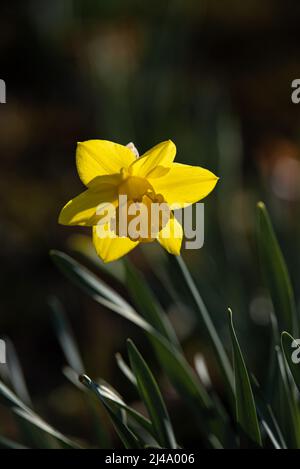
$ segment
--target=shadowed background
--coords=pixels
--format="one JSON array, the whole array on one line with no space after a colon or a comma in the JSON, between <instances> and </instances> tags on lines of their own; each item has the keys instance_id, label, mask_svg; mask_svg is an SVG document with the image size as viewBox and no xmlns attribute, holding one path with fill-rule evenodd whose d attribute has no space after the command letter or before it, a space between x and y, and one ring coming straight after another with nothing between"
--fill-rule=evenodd
<instances>
[{"instance_id":1,"label":"shadowed background","mask_svg":"<svg viewBox=\"0 0 300 469\"><path fill-rule=\"evenodd\" d=\"M104 377L128 396L131 391L115 365L114 353L124 350L125 337L131 336L144 346L141 334L129 324L101 308L67 281L53 265L48 254L51 247L70 252L86 249L87 240L74 235L91 235L89 230L58 226L57 219L61 206L84 189L76 173L75 158L76 142L96 138L110 140L125 144L132 140L142 153L160 141L170 138L177 144L177 161L206 167L221 177L216 189L207 199L205 206L205 244L202 250L185 252L184 256L193 273L219 331L226 341L227 331L225 312L228 305L234 309L242 346L253 370L266 354L268 314L271 306L260 279L254 236L256 202L261 199L268 205L287 260L298 300L300 260L298 247L300 182L299 140L300 106L291 103L291 81L300 77L299 40L300 4L295 1L268 0L264 1L171 1L103 0L99 1L69 0L32 0L25 2L2 2L0 9L0 78L6 81L8 103L0 105L1 282L0 332L11 339L17 349L32 398L51 423L72 434L93 439L91 423L80 394L63 378L61 371L64 360L54 333L48 301L53 294L64 304L90 375ZM147 245L144 252L140 248L132 254L133 260L144 272L153 290L157 293L183 339L188 358L199 349L205 354L212 377L218 383L213 356L206 349L206 341L196 329L185 305L178 311L149 267L147 251L154 263L161 257L160 247ZM15 428L9 415L0 408L1 425L8 434L15 437ZM171 406L176 406L176 397L165 383ZM121 269L118 263L111 268Z\"/></svg>"}]
</instances>

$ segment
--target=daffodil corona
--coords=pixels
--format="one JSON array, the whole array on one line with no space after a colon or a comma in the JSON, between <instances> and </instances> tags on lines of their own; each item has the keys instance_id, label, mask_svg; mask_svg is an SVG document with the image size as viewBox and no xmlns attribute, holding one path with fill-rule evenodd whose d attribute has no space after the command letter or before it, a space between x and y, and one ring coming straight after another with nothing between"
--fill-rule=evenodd
<instances>
[{"instance_id":1,"label":"daffodil corona","mask_svg":"<svg viewBox=\"0 0 300 469\"><path fill-rule=\"evenodd\" d=\"M98 255L105 262L116 260L129 252L141 242L151 242L156 240L170 253L179 255L183 236L182 227L173 214L173 210L186 207L202 199L212 191L218 179L213 173L205 169L174 162L176 151L175 144L169 140L158 144L140 157L132 142L126 146L103 140L91 140L78 144L76 154L77 169L80 177L87 189L64 206L59 217L59 223L66 225L89 226L93 228L93 242Z\"/></svg>"}]
</instances>

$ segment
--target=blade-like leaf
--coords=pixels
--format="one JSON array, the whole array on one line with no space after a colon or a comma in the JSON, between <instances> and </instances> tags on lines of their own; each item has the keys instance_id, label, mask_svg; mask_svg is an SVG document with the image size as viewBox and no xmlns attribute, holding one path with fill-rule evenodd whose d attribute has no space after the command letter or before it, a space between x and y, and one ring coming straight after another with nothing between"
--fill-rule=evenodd
<instances>
[{"instance_id":1,"label":"blade-like leaf","mask_svg":"<svg viewBox=\"0 0 300 469\"><path fill-rule=\"evenodd\" d=\"M20 417L31 423L36 427L52 436L64 444L65 446L73 448L79 448L79 445L69 439L49 425L36 414L21 401L5 384L0 381L0 400L7 406L16 414Z\"/></svg>"},{"instance_id":2,"label":"blade-like leaf","mask_svg":"<svg viewBox=\"0 0 300 469\"><path fill-rule=\"evenodd\" d=\"M21 408L14 408L13 411L17 416L29 423L43 432L53 437L63 444L63 446L67 448L78 449L81 447L58 431L51 426L43 420L35 413L29 413L25 411Z\"/></svg>"},{"instance_id":3,"label":"blade-like leaf","mask_svg":"<svg viewBox=\"0 0 300 469\"><path fill-rule=\"evenodd\" d=\"M230 402L233 403L233 376L232 369L225 350L209 314L191 275L183 259L181 256L177 256L176 259L182 273L184 279L191 293L197 308L196 310L199 315L201 325L205 327L206 332L217 358L226 384L226 388L229 396Z\"/></svg>"},{"instance_id":4,"label":"blade-like leaf","mask_svg":"<svg viewBox=\"0 0 300 469\"><path fill-rule=\"evenodd\" d=\"M261 422L262 426L265 430L265 431L269 438L271 442L274 447L274 449L283 449L280 445L273 432L266 421L263 419L261 419Z\"/></svg>"},{"instance_id":5,"label":"blade-like leaf","mask_svg":"<svg viewBox=\"0 0 300 469\"><path fill-rule=\"evenodd\" d=\"M293 377L296 385L300 393L300 344L299 340L295 340L289 333L283 332L281 336L281 340L282 348L286 361Z\"/></svg>"},{"instance_id":6,"label":"blade-like leaf","mask_svg":"<svg viewBox=\"0 0 300 469\"><path fill-rule=\"evenodd\" d=\"M272 226L272 224L265 205L260 201L257 206L258 220L258 225L257 236L260 259L263 272L269 289L280 330L288 330L298 336L298 321L296 311L294 294L287 267L278 242Z\"/></svg>"},{"instance_id":7,"label":"blade-like leaf","mask_svg":"<svg viewBox=\"0 0 300 469\"><path fill-rule=\"evenodd\" d=\"M138 309L146 320L163 336L175 346L180 348L179 343L174 330L166 315L155 298L144 279L142 273L137 271L137 270L128 260L124 261L126 276L126 284L133 300Z\"/></svg>"},{"instance_id":8,"label":"blade-like leaf","mask_svg":"<svg viewBox=\"0 0 300 469\"><path fill-rule=\"evenodd\" d=\"M261 422L275 449L287 449L286 443L283 437L283 435L273 411L271 405L267 403L266 399L255 376L252 373L251 378L251 382L253 389L257 410L258 415L260 418Z\"/></svg>"},{"instance_id":9,"label":"blade-like leaf","mask_svg":"<svg viewBox=\"0 0 300 469\"><path fill-rule=\"evenodd\" d=\"M273 405L278 417L279 422L283 431L284 437L287 442L289 448L294 449L299 448L300 444L300 428L299 409L295 394L295 386L291 376L289 375L288 366L283 356L283 354L279 346L276 346L277 368L277 374L276 391L274 396L275 400Z\"/></svg>"},{"instance_id":10,"label":"blade-like leaf","mask_svg":"<svg viewBox=\"0 0 300 469\"><path fill-rule=\"evenodd\" d=\"M9 338L5 338L6 347L7 363L9 378L10 383L16 394L22 401L28 405L32 405L32 403L28 391L24 376L18 355L13 344Z\"/></svg>"},{"instance_id":11,"label":"blade-like leaf","mask_svg":"<svg viewBox=\"0 0 300 469\"><path fill-rule=\"evenodd\" d=\"M49 300L49 304L54 314L54 325L57 337L69 365L73 369L79 374L84 374L84 368L82 360L75 340L73 334L72 330L69 323L67 319L62 305L60 301L55 297L51 297Z\"/></svg>"},{"instance_id":12,"label":"blade-like leaf","mask_svg":"<svg viewBox=\"0 0 300 469\"><path fill-rule=\"evenodd\" d=\"M209 435L208 439L212 449L218 449L216 450L224 449L218 438L214 435Z\"/></svg>"},{"instance_id":13,"label":"blade-like leaf","mask_svg":"<svg viewBox=\"0 0 300 469\"><path fill-rule=\"evenodd\" d=\"M62 252L53 250L50 254L54 262L57 266L67 277L88 294L96 301L121 315L146 331L151 333L153 329L151 325L135 312L131 305L127 302L117 293L94 274L81 264Z\"/></svg>"},{"instance_id":14,"label":"blade-like leaf","mask_svg":"<svg viewBox=\"0 0 300 469\"><path fill-rule=\"evenodd\" d=\"M186 399L189 404L194 407L195 411L200 413L200 410L209 411L213 411L213 404L211 399L205 388L201 385L194 372L181 353L174 349L164 340L158 340L158 337L153 336L156 345L155 349L156 349L158 359L163 369L178 392L182 397Z\"/></svg>"},{"instance_id":15,"label":"blade-like leaf","mask_svg":"<svg viewBox=\"0 0 300 469\"><path fill-rule=\"evenodd\" d=\"M123 400L120 395L116 393L114 389L110 386L103 382L98 385L98 389L104 399L110 403L112 407L114 404L117 408L122 409L126 411L129 417L130 417L140 426L155 438L155 434L152 423L146 418L141 414L134 409L127 405Z\"/></svg>"},{"instance_id":16,"label":"blade-like leaf","mask_svg":"<svg viewBox=\"0 0 300 469\"><path fill-rule=\"evenodd\" d=\"M60 301L55 297L51 297L49 300L49 304L54 314L53 321L57 337L69 367L65 367L63 371L67 378L70 379L70 376L67 374L70 369L73 374L76 369L75 378L76 384L80 385L78 378L78 374L83 374L84 370L83 361L70 324ZM87 405L90 413L95 437L101 448L106 448L110 447L109 436L102 422L101 416L99 416L99 410L91 396L86 394Z\"/></svg>"},{"instance_id":17,"label":"blade-like leaf","mask_svg":"<svg viewBox=\"0 0 300 469\"><path fill-rule=\"evenodd\" d=\"M52 251L51 255L55 263L59 268L67 277L90 295L97 302L132 322L143 330L146 334L150 336L155 345L157 356L161 365L175 387L182 396L198 411L201 409L212 409L212 402L206 390L197 379L192 369L186 361L182 354L134 310L119 294L115 292L91 272L69 256L63 253L56 251Z\"/></svg>"},{"instance_id":18,"label":"blade-like leaf","mask_svg":"<svg viewBox=\"0 0 300 469\"><path fill-rule=\"evenodd\" d=\"M97 395L99 398L98 394L102 396L102 398L107 400L110 404L115 406L122 410L125 410L132 419L145 430L153 436L154 436L153 428L151 422L141 414L126 404L118 393L110 386L106 385L103 381L102 384L96 383L95 384L97 387ZM82 390L87 391L87 387L83 386L78 379L78 375L75 371L68 367L65 367L63 371L65 376L77 387Z\"/></svg>"},{"instance_id":19,"label":"blade-like leaf","mask_svg":"<svg viewBox=\"0 0 300 469\"><path fill-rule=\"evenodd\" d=\"M254 443L260 446L262 445L261 436L257 416L255 404L253 395L248 374L236 334L234 329L231 310L229 308L229 324L231 336L233 351L235 385L236 411L236 420L245 435Z\"/></svg>"},{"instance_id":20,"label":"blade-like leaf","mask_svg":"<svg viewBox=\"0 0 300 469\"><path fill-rule=\"evenodd\" d=\"M13 408L11 407L16 407L21 408L25 411L30 412L30 409L2 382L0 380L0 402L1 402L8 407Z\"/></svg>"},{"instance_id":21,"label":"blade-like leaf","mask_svg":"<svg viewBox=\"0 0 300 469\"><path fill-rule=\"evenodd\" d=\"M2 436L0 436L0 449L30 449L16 442Z\"/></svg>"},{"instance_id":22,"label":"blade-like leaf","mask_svg":"<svg viewBox=\"0 0 300 469\"><path fill-rule=\"evenodd\" d=\"M115 356L117 364L119 368L127 379L135 386L137 385L136 379L134 375L129 367L125 361L120 353L117 353Z\"/></svg>"},{"instance_id":23,"label":"blade-like leaf","mask_svg":"<svg viewBox=\"0 0 300 469\"><path fill-rule=\"evenodd\" d=\"M128 449L139 449L143 447L137 436L133 432L124 422L119 413L113 410L111 405L108 404L107 399L103 396L101 391L98 385L94 382L86 375L81 375L80 378L81 383L85 385L89 389L98 397L106 409L111 419L116 431L124 445Z\"/></svg>"},{"instance_id":24,"label":"blade-like leaf","mask_svg":"<svg viewBox=\"0 0 300 469\"><path fill-rule=\"evenodd\" d=\"M138 388L141 398L147 409L152 422L156 437L161 446L167 448L177 448L176 442L169 416L168 412L155 379L144 359L131 340L127 340L128 351L131 367L136 378Z\"/></svg>"}]
</instances>

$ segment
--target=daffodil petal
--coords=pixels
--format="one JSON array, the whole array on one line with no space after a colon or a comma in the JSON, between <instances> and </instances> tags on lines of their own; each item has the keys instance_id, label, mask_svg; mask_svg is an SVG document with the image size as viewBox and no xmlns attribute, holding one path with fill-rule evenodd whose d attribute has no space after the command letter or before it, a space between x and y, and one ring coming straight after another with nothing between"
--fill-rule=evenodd
<instances>
[{"instance_id":1,"label":"daffodil petal","mask_svg":"<svg viewBox=\"0 0 300 469\"><path fill-rule=\"evenodd\" d=\"M94 192L88 189L68 202L61 211L59 217L59 223L63 225L68 225L91 226L96 224L103 209L103 205L115 203L115 201L117 196L115 188L111 188L96 192Z\"/></svg>"},{"instance_id":2,"label":"daffodil petal","mask_svg":"<svg viewBox=\"0 0 300 469\"><path fill-rule=\"evenodd\" d=\"M179 255L181 247L183 235L183 230L181 225L176 219L174 215L172 215L165 227L160 231L157 239L160 244L170 253L175 255Z\"/></svg>"},{"instance_id":3,"label":"daffodil petal","mask_svg":"<svg viewBox=\"0 0 300 469\"><path fill-rule=\"evenodd\" d=\"M105 262L110 262L118 259L125 255L137 246L140 243L137 241L133 241L126 237L117 237L110 229L108 222L105 227L105 228L97 225L93 227L93 243L97 253L100 258ZM107 229L107 236L103 238L103 229Z\"/></svg>"},{"instance_id":4,"label":"daffodil petal","mask_svg":"<svg viewBox=\"0 0 300 469\"><path fill-rule=\"evenodd\" d=\"M76 161L78 173L83 183L88 187L91 183L91 182L100 176L109 175L120 173L121 168L128 168L136 159L134 154L128 147L112 142L104 140L91 140L83 142L79 142L77 146L76 155Z\"/></svg>"},{"instance_id":5,"label":"daffodil petal","mask_svg":"<svg viewBox=\"0 0 300 469\"><path fill-rule=\"evenodd\" d=\"M88 183L88 188L92 191L98 192L106 189L115 188L115 190L117 190L117 186L122 182L122 175L123 174L119 173L117 174L105 175L97 176L92 180Z\"/></svg>"},{"instance_id":6,"label":"daffodil petal","mask_svg":"<svg viewBox=\"0 0 300 469\"><path fill-rule=\"evenodd\" d=\"M149 179L149 181L153 187L156 193L162 194L167 203L171 206L172 209L184 207L194 203L206 197L214 188L218 180L218 177L208 170L200 167L191 166L178 163L173 163L168 173L164 176L160 178Z\"/></svg>"},{"instance_id":7,"label":"daffodil petal","mask_svg":"<svg viewBox=\"0 0 300 469\"><path fill-rule=\"evenodd\" d=\"M151 177L153 178L160 177L165 174L172 163L175 157L176 153L176 147L174 143L170 140L158 144L149 150L139 158L131 165L130 170L131 174L136 176L143 177Z\"/></svg>"}]
</instances>

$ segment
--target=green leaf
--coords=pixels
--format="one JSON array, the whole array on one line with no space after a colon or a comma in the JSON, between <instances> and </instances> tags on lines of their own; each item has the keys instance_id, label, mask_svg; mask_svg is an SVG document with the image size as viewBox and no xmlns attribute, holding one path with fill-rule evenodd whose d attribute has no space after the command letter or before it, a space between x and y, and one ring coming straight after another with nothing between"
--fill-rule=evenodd
<instances>
[{"instance_id":1,"label":"green leaf","mask_svg":"<svg viewBox=\"0 0 300 469\"><path fill-rule=\"evenodd\" d=\"M180 348L180 346L174 330L166 315L152 293L141 273L127 260L125 260L126 284L132 298L135 304L142 315L158 332L175 346Z\"/></svg>"},{"instance_id":2,"label":"green leaf","mask_svg":"<svg viewBox=\"0 0 300 469\"><path fill-rule=\"evenodd\" d=\"M143 428L151 435L155 438L155 433L152 424L149 419L145 417L134 409L127 405L118 393L110 386L109 386L104 382L98 384L98 389L104 399L113 406L113 404L116 408L124 410L127 412L128 416L132 418L135 422L137 424Z\"/></svg>"},{"instance_id":3,"label":"green leaf","mask_svg":"<svg viewBox=\"0 0 300 469\"><path fill-rule=\"evenodd\" d=\"M269 438L274 448L275 449L279 450L280 449L284 449L284 448L280 446L280 444L276 438L276 437L274 434L274 433L267 422L267 421L262 418L261 420L261 424Z\"/></svg>"},{"instance_id":4,"label":"green leaf","mask_svg":"<svg viewBox=\"0 0 300 469\"><path fill-rule=\"evenodd\" d=\"M10 339L6 338L5 337L7 361L7 364L9 379L11 386L14 390L17 396L24 402L28 405L32 405L32 403L28 391L24 376L18 355L13 344Z\"/></svg>"},{"instance_id":5,"label":"green leaf","mask_svg":"<svg viewBox=\"0 0 300 469\"><path fill-rule=\"evenodd\" d=\"M300 392L300 342L295 340L289 333L283 332L281 336L281 343L283 352L287 363L299 392Z\"/></svg>"},{"instance_id":6,"label":"green leaf","mask_svg":"<svg viewBox=\"0 0 300 469\"><path fill-rule=\"evenodd\" d=\"M126 449L141 449L143 446L139 439L133 432L124 422L122 418L120 417L120 413L115 411L111 405L107 402L108 400L107 395L103 395L100 386L93 381L86 375L81 375L80 378L81 383L85 385L89 389L98 397L104 406L108 413L111 419L116 431L124 445Z\"/></svg>"},{"instance_id":7,"label":"green leaf","mask_svg":"<svg viewBox=\"0 0 300 469\"><path fill-rule=\"evenodd\" d=\"M215 406L207 391L195 374L194 370L190 366L182 353L136 312L134 308L125 301L119 294L115 292L100 279L79 263L67 255L56 251L52 251L51 255L56 264L68 278L90 295L95 301L137 325L145 332L155 350L158 361L178 393L187 402L193 413L195 421L202 433L204 439L207 439L207 427L212 424L212 430L215 430L215 422L218 418L218 427L222 435L228 435L228 426L224 419L224 415L219 413L219 408Z\"/></svg>"},{"instance_id":8,"label":"green leaf","mask_svg":"<svg viewBox=\"0 0 300 469\"><path fill-rule=\"evenodd\" d=\"M150 416L157 439L161 446L165 448L177 448L176 442L169 416L169 415L159 389L158 385L151 371L140 353L131 340L127 340L128 352L132 370L137 380L137 384L140 396L146 407Z\"/></svg>"},{"instance_id":9,"label":"green leaf","mask_svg":"<svg viewBox=\"0 0 300 469\"><path fill-rule=\"evenodd\" d=\"M15 414L39 429L40 430L48 434L56 439L61 442L64 446L72 448L79 448L79 445L68 438L48 424L28 407L2 382L0 380L0 399L3 403L5 405L11 409Z\"/></svg>"},{"instance_id":10,"label":"green leaf","mask_svg":"<svg viewBox=\"0 0 300 469\"><path fill-rule=\"evenodd\" d=\"M53 312L53 320L54 326L58 340L63 351L67 361L71 368L75 370L79 374L84 374L84 366L71 328L66 316L62 305L60 301L55 297L51 297L49 300L49 304Z\"/></svg>"},{"instance_id":11,"label":"green leaf","mask_svg":"<svg viewBox=\"0 0 300 469\"><path fill-rule=\"evenodd\" d=\"M187 362L183 355L175 349L172 348L166 341L159 339L155 336L153 336L155 343L155 348L159 362L165 372L178 392L194 409L200 415L203 409L208 416L209 412L213 410L213 404L209 395L204 387L197 378L193 370Z\"/></svg>"},{"instance_id":12,"label":"green leaf","mask_svg":"<svg viewBox=\"0 0 300 469\"><path fill-rule=\"evenodd\" d=\"M119 368L127 379L136 387L137 385L136 379L134 375L129 367L125 361L120 353L117 353L115 356L117 364Z\"/></svg>"},{"instance_id":13,"label":"green leaf","mask_svg":"<svg viewBox=\"0 0 300 469\"><path fill-rule=\"evenodd\" d=\"M201 409L212 409L212 402L206 390L197 379L194 372L187 362L182 354L145 320L135 311L133 307L91 272L69 256L63 253L56 251L52 251L51 255L55 263L62 272L72 281L81 288L97 302L130 321L142 329L152 340L155 345L157 356L161 365L175 387L182 396L197 412Z\"/></svg>"},{"instance_id":14,"label":"green leaf","mask_svg":"<svg viewBox=\"0 0 300 469\"><path fill-rule=\"evenodd\" d=\"M36 414L32 412L27 412L20 408L13 409L14 414L26 423L26 428L31 426L35 429L40 430L41 438L41 448L46 449L54 446L47 442L45 447L45 439L43 438L43 434L52 437L62 444L63 447L67 448L76 449L80 449L80 446L76 443L72 441L60 432L55 429Z\"/></svg>"},{"instance_id":15,"label":"green leaf","mask_svg":"<svg viewBox=\"0 0 300 469\"><path fill-rule=\"evenodd\" d=\"M263 272L269 289L280 330L289 330L297 336L299 331L296 310L294 294L287 267L278 242L272 226L272 224L265 205L260 201L257 206L258 220L258 227L257 234L259 253Z\"/></svg>"},{"instance_id":16,"label":"green leaf","mask_svg":"<svg viewBox=\"0 0 300 469\"><path fill-rule=\"evenodd\" d=\"M260 446L262 446L261 436L257 416L254 398L253 395L247 370L245 364L244 360L233 325L232 313L229 308L229 325L231 336L233 351L235 386L236 408L236 420L243 432L249 439L252 442Z\"/></svg>"},{"instance_id":17,"label":"green leaf","mask_svg":"<svg viewBox=\"0 0 300 469\"><path fill-rule=\"evenodd\" d=\"M8 377L12 387L13 387L16 394L3 384L0 381L0 400L13 411L19 431L24 441L29 447L49 449L53 448L54 443L53 438L43 432L41 432L39 428L28 424L28 422L22 419L17 416L15 410L20 407L27 412L32 412L28 406L30 400L26 385L24 380L22 371L16 352L12 343L7 339L6 339L8 346L7 352L10 352L10 359L8 362Z\"/></svg>"},{"instance_id":18,"label":"green leaf","mask_svg":"<svg viewBox=\"0 0 300 469\"><path fill-rule=\"evenodd\" d=\"M30 412L30 409L2 382L0 380L0 402L1 402L6 406L10 408L17 407L17 408L21 408L25 411Z\"/></svg>"},{"instance_id":19,"label":"green leaf","mask_svg":"<svg viewBox=\"0 0 300 469\"><path fill-rule=\"evenodd\" d=\"M126 261L126 277L128 286L133 298L147 321L160 333L159 337L156 333L155 337L151 333L150 340L156 353L157 358L163 368L178 391L185 397L193 396L193 402L197 398L195 404L198 408L200 399L201 406L207 409L212 407L211 401L204 387L198 383L191 368L185 361L181 352L181 348L179 344L174 331L165 314L161 311L159 306L146 284L142 279L141 273L138 275L136 269ZM171 351L174 346L175 350Z\"/></svg>"},{"instance_id":20,"label":"green leaf","mask_svg":"<svg viewBox=\"0 0 300 469\"><path fill-rule=\"evenodd\" d=\"M284 434L284 437L287 442L289 448L294 449L299 448L300 444L300 430L299 409L295 394L295 385L291 377L288 372L288 367L281 350L279 346L276 346L277 368L277 379L275 383L276 387L274 391L274 408L278 416L278 419Z\"/></svg>"},{"instance_id":21,"label":"green leaf","mask_svg":"<svg viewBox=\"0 0 300 469\"><path fill-rule=\"evenodd\" d=\"M206 332L216 356L226 384L226 387L231 404L234 402L233 395L233 376L232 369L225 350L209 314L207 309L191 275L183 259L181 256L176 256L176 259L182 274L196 305L196 310L199 315L199 319Z\"/></svg>"},{"instance_id":22,"label":"green leaf","mask_svg":"<svg viewBox=\"0 0 300 469\"><path fill-rule=\"evenodd\" d=\"M215 435L211 434L208 438L212 449L221 450L219 449L224 449L224 448L219 440Z\"/></svg>"},{"instance_id":23,"label":"green leaf","mask_svg":"<svg viewBox=\"0 0 300 469\"><path fill-rule=\"evenodd\" d=\"M99 395L108 402L111 406L115 405L114 406L121 410L125 410L128 414L138 425L142 427L150 434L154 436L153 428L151 422L141 414L134 409L127 405L119 394L109 385L103 381L100 383L95 383L94 381L94 386L97 387L97 396L99 399ZM75 371L68 367L64 367L64 375L77 387L81 390L87 391L87 387L82 385L78 379L78 375ZM95 391L94 387L92 391Z\"/></svg>"},{"instance_id":24,"label":"green leaf","mask_svg":"<svg viewBox=\"0 0 300 469\"><path fill-rule=\"evenodd\" d=\"M57 337L69 367L64 367L63 372L69 380L70 378L68 371L72 372L76 371L75 376L76 385L80 385L77 376L84 373L84 368L83 361L70 324L65 313L63 306L56 296L49 299L49 305L53 312L53 322ZM94 400L91 396L86 394L86 401L91 417L93 430L97 441L101 448L106 448L110 447L109 435L102 421L98 406L96 406Z\"/></svg>"},{"instance_id":25,"label":"green leaf","mask_svg":"<svg viewBox=\"0 0 300 469\"><path fill-rule=\"evenodd\" d=\"M260 418L261 424L264 428L275 449L287 449L287 446L283 436L282 432L272 409L271 405L267 402L259 384L256 378L251 374L251 381L254 392L255 402L256 402L257 412Z\"/></svg>"},{"instance_id":26,"label":"green leaf","mask_svg":"<svg viewBox=\"0 0 300 469\"><path fill-rule=\"evenodd\" d=\"M136 312L129 303L124 300L121 296L85 267L67 255L59 251L52 250L50 254L54 262L61 271L73 282L91 296L94 300L121 315L146 331L151 333L154 330L151 325L140 316Z\"/></svg>"},{"instance_id":27,"label":"green leaf","mask_svg":"<svg viewBox=\"0 0 300 469\"><path fill-rule=\"evenodd\" d=\"M0 436L0 449L28 449L28 448L10 439Z\"/></svg>"}]
</instances>

